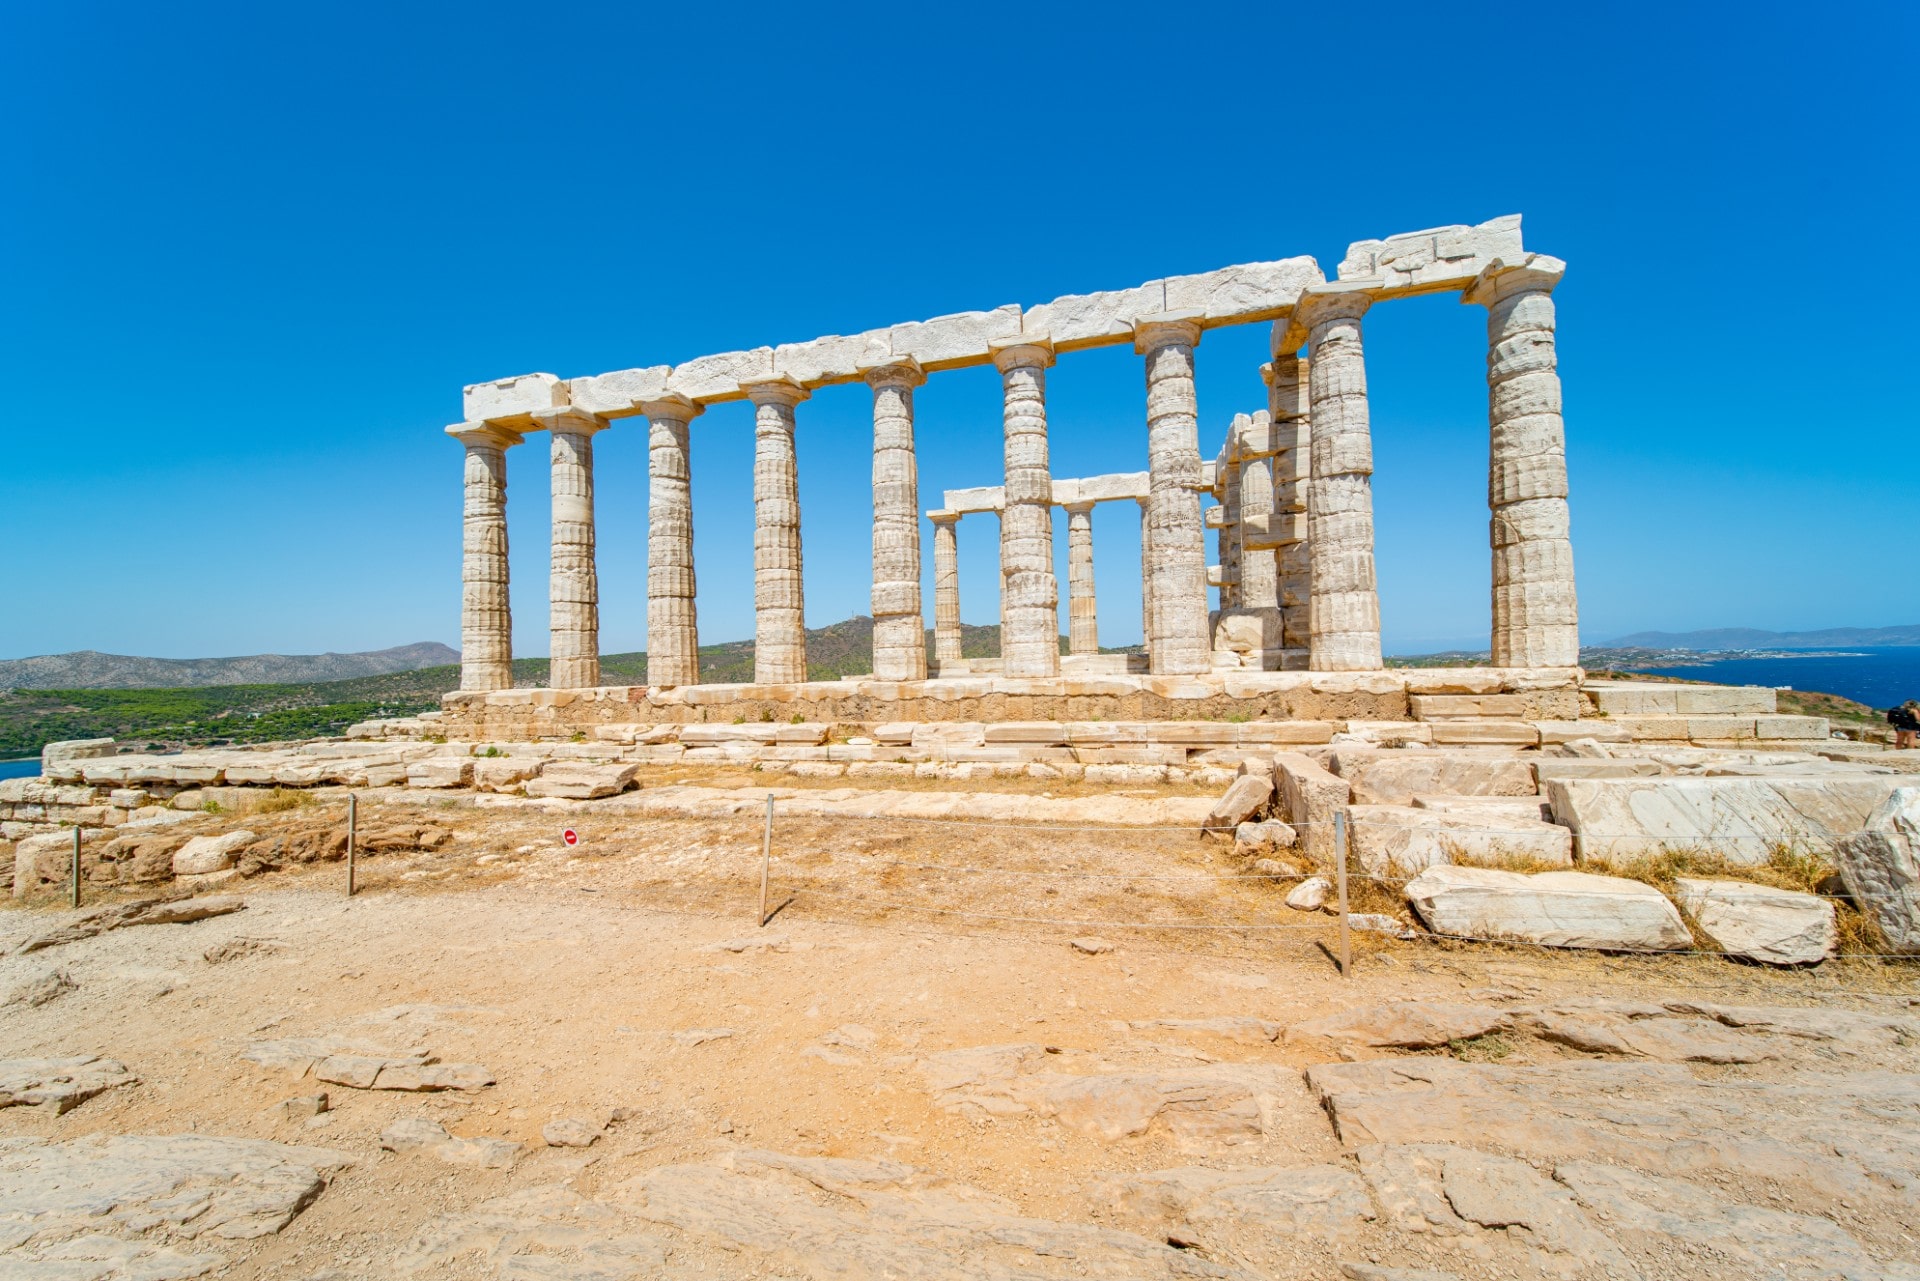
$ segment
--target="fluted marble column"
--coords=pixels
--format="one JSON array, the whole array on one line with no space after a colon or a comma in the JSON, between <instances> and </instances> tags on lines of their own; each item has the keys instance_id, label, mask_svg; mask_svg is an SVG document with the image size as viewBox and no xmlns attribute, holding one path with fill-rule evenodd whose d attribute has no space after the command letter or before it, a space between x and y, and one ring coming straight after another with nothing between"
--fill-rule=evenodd
<instances>
[{"instance_id":1,"label":"fluted marble column","mask_svg":"<svg viewBox=\"0 0 1920 1281\"><path fill-rule=\"evenodd\" d=\"M649 424L648 565L647 594L648 684L663 687L693 685L699 683L696 573L693 552L693 518L690 487L690 422L705 409L683 397L676 396L639 404Z\"/></svg>"},{"instance_id":2,"label":"fluted marble column","mask_svg":"<svg viewBox=\"0 0 1920 1281\"><path fill-rule=\"evenodd\" d=\"M1054 570L1052 531L1052 497L1045 403L1045 369L1055 361L1051 343L1041 338L994 347L993 359L1003 378L1004 446L1004 507L1001 515L1002 651L1004 674L1011 677L1052 677L1059 672L1058 584Z\"/></svg>"},{"instance_id":3,"label":"fluted marble column","mask_svg":"<svg viewBox=\"0 0 1920 1281\"><path fill-rule=\"evenodd\" d=\"M1145 357L1150 474L1151 604L1149 647L1151 670L1154 675L1199 673L1210 669L1205 534L1198 493L1201 474L1193 359L1200 332L1196 319L1181 313L1144 318L1135 323L1135 350Z\"/></svg>"},{"instance_id":4,"label":"fluted marble column","mask_svg":"<svg viewBox=\"0 0 1920 1281\"><path fill-rule=\"evenodd\" d=\"M1240 549L1237 602L1242 608L1271 610L1279 607L1277 553L1270 545L1250 549L1243 543ZM1241 525L1273 517L1274 510L1273 458L1265 455L1246 457L1238 465L1238 504Z\"/></svg>"},{"instance_id":5,"label":"fluted marble column","mask_svg":"<svg viewBox=\"0 0 1920 1281\"><path fill-rule=\"evenodd\" d=\"M920 591L921 557L912 389L926 381L919 364L910 359L865 371L865 379L874 395L873 486L874 523L872 553L873 674L883 680L924 680L927 675L926 643Z\"/></svg>"},{"instance_id":6,"label":"fluted marble column","mask_svg":"<svg viewBox=\"0 0 1920 1281\"><path fill-rule=\"evenodd\" d=\"M1094 503L1067 504L1069 541L1069 622L1070 654L1098 654L1099 649L1091 516Z\"/></svg>"},{"instance_id":7,"label":"fluted marble column","mask_svg":"<svg viewBox=\"0 0 1920 1281\"><path fill-rule=\"evenodd\" d=\"M578 409L558 409L535 412L534 421L549 431L551 445L552 525L550 584L550 687L557 689L589 688L599 684L598 599L593 473L593 435L607 427L606 420Z\"/></svg>"},{"instance_id":8,"label":"fluted marble column","mask_svg":"<svg viewBox=\"0 0 1920 1281\"><path fill-rule=\"evenodd\" d=\"M1274 513L1298 513L1298 524L1304 531L1310 523L1311 426L1309 408L1309 361L1297 349L1305 331L1284 323L1276 325L1273 361L1261 369L1269 394L1269 412L1276 431L1290 433L1294 443L1272 459ZM1289 669L1306 669L1310 650L1311 544L1309 535L1276 551L1277 597L1282 619L1283 666ZM1279 336L1292 329L1291 342Z\"/></svg>"},{"instance_id":9,"label":"fluted marble column","mask_svg":"<svg viewBox=\"0 0 1920 1281\"><path fill-rule=\"evenodd\" d=\"M1529 255L1524 265L1491 267L1463 294L1463 301L1488 307L1490 414L1489 504L1492 553L1492 662L1496 667L1576 666L1579 648L1560 381L1556 370L1555 307L1550 293L1564 273L1565 263L1543 255Z\"/></svg>"},{"instance_id":10,"label":"fluted marble column","mask_svg":"<svg viewBox=\"0 0 1920 1281\"><path fill-rule=\"evenodd\" d=\"M480 423L462 423L448 427L446 432L465 446L464 465L461 690L500 690L512 688L512 638L506 509L506 448L521 442L522 436L516 431Z\"/></svg>"},{"instance_id":11,"label":"fluted marble column","mask_svg":"<svg viewBox=\"0 0 1920 1281\"><path fill-rule=\"evenodd\" d=\"M1309 668L1322 671L1375 670L1382 667L1371 491L1372 456L1361 321L1372 300L1366 292L1334 283L1310 288L1300 299L1294 318L1306 327L1312 355L1309 386L1313 417L1309 527L1311 588Z\"/></svg>"},{"instance_id":12,"label":"fluted marble column","mask_svg":"<svg viewBox=\"0 0 1920 1281\"><path fill-rule=\"evenodd\" d=\"M1151 665L1153 618L1152 590L1154 561L1151 534L1151 498L1136 499L1140 507L1141 527L1141 588L1143 633L1141 645Z\"/></svg>"},{"instance_id":13,"label":"fluted marble column","mask_svg":"<svg viewBox=\"0 0 1920 1281\"><path fill-rule=\"evenodd\" d=\"M1234 415L1226 447L1216 459L1217 479L1216 492L1221 510L1217 542L1218 560L1223 575L1219 591L1219 604L1222 610L1236 608L1244 604L1240 588L1240 573L1244 552L1240 522L1243 517L1238 439L1247 421L1247 415Z\"/></svg>"},{"instance_id":14,"label":"fluted marble column","mask_svg":"<svg viewBox=\"0 0 1920 1281\"><path fill-rule=\"evenodd\" d=\"M755 684L797 683L807 678L794 407L812 394L791 379L776 378L743 385L743 389L755 407L755 577L756 643L754 677Z\"/></svg>"},{"instance_id":15,"label":"fluted marble column","mask_svg":"<svg viewBox=\"0 0 1920 1281\"><path fill-rule=\"evenodd\" d=\"M957 525L961 517L960 512L936 511L928 514L934 525L935 566L935 659L941 662L958 661L962 658L961 629L957 553Z\"/></svg>"}]
</instances>

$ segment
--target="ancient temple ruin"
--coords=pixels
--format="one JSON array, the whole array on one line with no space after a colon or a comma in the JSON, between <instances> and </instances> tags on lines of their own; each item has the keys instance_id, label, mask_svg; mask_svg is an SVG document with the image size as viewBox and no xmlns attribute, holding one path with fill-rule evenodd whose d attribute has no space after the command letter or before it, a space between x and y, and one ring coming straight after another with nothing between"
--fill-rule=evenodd
<instances>
[{"instance_id":1,"label":"ancient temple ruin","mask_svg":"<svg viewBox=\"0 0 1920 1281\"><path fill-rule=\"evenodd\" d=\"M649 426L649 683L657 690L699 683L688 442L691 426L710 404L746 399L755 406L755 688L807 682L795 427L814 388L864 380L874 401L872 601L875 681L918 682L991 669L1004 680L1046 681L1063 675L1053 508L1066 509L1070 554L1068 674L1124 675L1080 660L1098 649L1091 586L1091 505L1132 500L1141 506L1146 676L1195 678L1228 671L1372 672L1382 668L1375 575L1363 318L1378 302L1448 291L1488 310L1493 666L1503 669L1574 669L1579 651L1552 295L1565 264L1523 248L1519 216L1354 243L1331 280L1305 256L1147 282L1136 287L904 323L882 329L575 378L533 373L465 388L465 420L446 429L466 450L462 690L484 692L512 687L505 460L530 431L550 436L552 493L551 686L559 690L599 686L592 437L618 419L644 416ZM992 362L1004 384L1004 474L998 487L950 491L935 509L935 641L930 661L924 637L920 487L914 447L913 389L938 372ZM1143 358L1145 473L1055 481L1048 460L1046 369L1076 351L1126 342ZM1267 408L1235 417L1215 458L1203 460L1193 372L1202 337L1213 327L1271 323ZM990 665L960 661L954 527L966 513L993 510L1001 522L1002 656ZM1220 564L1206 564L1207 526L1219 530ZM1219 587L1221 610L1209 612L1208 586Z\"/></svg>"}]
</instances>

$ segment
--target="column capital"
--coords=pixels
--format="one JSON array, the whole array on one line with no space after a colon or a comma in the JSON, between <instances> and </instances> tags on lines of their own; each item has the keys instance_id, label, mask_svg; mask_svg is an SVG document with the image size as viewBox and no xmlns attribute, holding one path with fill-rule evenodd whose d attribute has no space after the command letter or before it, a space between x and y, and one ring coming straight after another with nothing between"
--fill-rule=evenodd
<instances>
[{"instance_id":1,"label":"column capital","mask_svg":"<svg viewBox=\"0 0 1920 1281\"><path fill-rule=\"evenodd\" d=\"M651 421L661 419L683 422L688 422L705 412L706 407L682 395L672 394L658 398L633 402L639 413Z\"/></svg>"},{"instance_id":2,"label":"column capital","mask_svg":"<svg viewBox=\"0 0 1920 1281\"><path fill-rule=\"evenodd\" d=\"M1206 313L1196 310L1158 313L1136 318L1133 322L1135 352L1142 355L1152 350L1173 345L1195 346L1200 342L1202 332L1199 321Z\"/></svg>"},{"instance_id":3,"label":"column capital","mask_svg":"<svg viewBox=\"0 0 1920 1281\"><path fill-rule=\"evenodd\" d=\"M1071 515L1090 515L1096 505L1096 501L1088 500L1081 500L1059 504Z\"/></svg>"},{"instance_id":4,"label":"column capital","mask_svg":"<svg viewBox=\"0 0 1920 1281\"><path fill-rule=\"evenodd\" d=\"M956 526L965 513L942 509L944 510L932 510L925 513L927 519L937 526Z\"/></svg>"},{"instance_id":5,"label":"column capital","mask_svg":"<svg viewBox=\"0 0 1920 1281\"><path fill-rule=\"evenodd\" d=\"M1055 363L1055 351L1051 338L1044 334L1025 334L995 341L989 344L989 353L996 368L1003 373L1016 368L1046 368Z\"/></svg>"},{"instance_id":6,"label":"column capital","mask_svg":"<svg viewBox=\"0 0 1920 1281\"><path fill-rule=\"evenodd\" d=\"M925 371L917 360L910 356L892 360L886 363L864 367L858 371L865 382L876 391L886 386L918 387L928 381Z\"/></svg>"},{"instance_id":7,"label":"column capital","mask_svg":"<svg viewBox=\"0 0 1920 1281\"><path fill-rule=\"evenodd\" d=\"M1509 264L1497 259L1490 263L1462 293L1463 304L1491 306L1518 294L1533 292L1548 293L1558 284L1564 273L1566 265L1563 260L1540 254L1529 254L1518 264Z\"/></svg>"},{"instance_id":8,"label":"column capital","mask_svg":"<svg viewBox=\"0 0 1920 1281\"><path fill-rule=\"evenodd\" d=\"M776 405L791 407L809 398L813 393L791 378L783 375L764 379L757 379L740 383L741 390L755 406Z\"/></svg>"},{"instance_id":9,"label":"column capital","mask_svg":"<svg viewBox=\"0 0 1920 1281\"><path fill-rule=\"evenodd\" d=\"M1300 318L1297 306L1294 312L1273 322L1270 337L1270 355L1276 361L1285 356L1297 355L1308 340L1308 331L1305 322Z\"/></svg>"},{"instance_id":10,"label":"column capital","mask_svg":"<svg viewBox=\"0 0 1920 1281\"><path fill-rule=\"evenodd\" d=\"M1360 319L1374 302L1371 290L1377 287L1377 282L1349 282L1335 281L1306 287L1295 308L1293 319L1308 331L1327 321L1339 319Z\"/></svg>"},{"instance_id":11,"label":"column capital","mask_svg":"<svg viewBox=\"0 0 1920 1281\"><path fill-rule=\"evenodd\" d=\"M464 422L446 426L445 433L465 445L504 448L522 443L524 438L522 433L514 429L496 424L483 422Z\"/></svg>"},{"instance_id":12,"label":"column capital","mask_svg":"<svg viewBox=\"0 0 1920 1281\"><path fill-rule=\"evenodd\" d=\"M547 430L551 433L590 435L605 429L610 425L607 419L580 409L569 407L559 407L550 409L534 411L529 415L536 426Z\"/></svg>"}]
</instances>

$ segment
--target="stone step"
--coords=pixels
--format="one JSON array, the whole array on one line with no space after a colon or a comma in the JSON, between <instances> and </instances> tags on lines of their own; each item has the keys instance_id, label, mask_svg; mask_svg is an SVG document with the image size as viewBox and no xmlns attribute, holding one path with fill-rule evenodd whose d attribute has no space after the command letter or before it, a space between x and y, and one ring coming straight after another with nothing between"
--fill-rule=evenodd
<instances>
[{"instance_id":1,"label":"stone step","mask_svg":"<svg viewBox=\"0 0 1920 1281\"><path fill-rule=\"evenodd\" d=\"M1788 715L1715 715L1631 714L1607 716L1603 723L1625 732L1636 742L1689 742L1699 744L1748 744L1762 742L1790 742L1802 744L1829 740L1830 728L1826 718Z\"/></svg>"},{"instance_id":2,"label":"stone step","mask_svg":"<svg viewBox=\"0 0 1920 1281\"><path fill-rule=\"evenodd\" d=\"M1599 711L1608 715L1717 715L1748 716L1771 715L1777 712L1777 692L1770 687L1699 685L1589 681L1582 690L1593 699Z\"/></svg>"}]
</instances>

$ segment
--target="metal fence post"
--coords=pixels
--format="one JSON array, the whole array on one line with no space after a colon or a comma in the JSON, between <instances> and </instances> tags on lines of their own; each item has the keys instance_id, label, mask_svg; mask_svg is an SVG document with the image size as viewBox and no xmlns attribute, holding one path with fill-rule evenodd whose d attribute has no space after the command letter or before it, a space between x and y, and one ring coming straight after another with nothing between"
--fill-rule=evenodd
<instances>
[{"instance_id":1,"label":"metal fence post","mask_svg":"<svg viewBox=\"0 0 1920 1281\"><path fill-rule=\"evenodd\" d=\"M77 824L73 830L73 837L71 863L71 881L70 892L71 908L78 909L81 905L81 860L82 830Z\"/></svg>"},{"instance_id":2,"label":"metal fence post","mask_svg":"<svg viewBox=\"0 0 1920 1281\"><path fill-rule=\"evenodd\" d=\"M1348 867L1348 836L1346 811L1343 809L1335 812L1335 846L1339 925L1340 970L1344 979L1350 977L1350 945Z\"/></svg>"},{"instance_id":3,"label":"metal fence post","mask_svg":"<svg viewBox=\"0 0 1920 1281\"><path fill-rule=\"evenodd\" d=\"M764 928L767 921L767 902L770 862L771 837L774 814L775 797L770 792L767 797L767 805L763 838L763 864L759 898L758 926Z\"/></svg>"},{"instance_id":4,"label":"metal fence post","mask_svg":"<svg viewBox=\"0 0 1920 1281\"><path fill-rule=\"evenodd\" d=\"M347 798L347 831L346 844L347 876L346 893L347 897L353 897L356 891L357 853L356 847L357 825L357 796L350 792Z\"/></svg>"}]
</instances>

